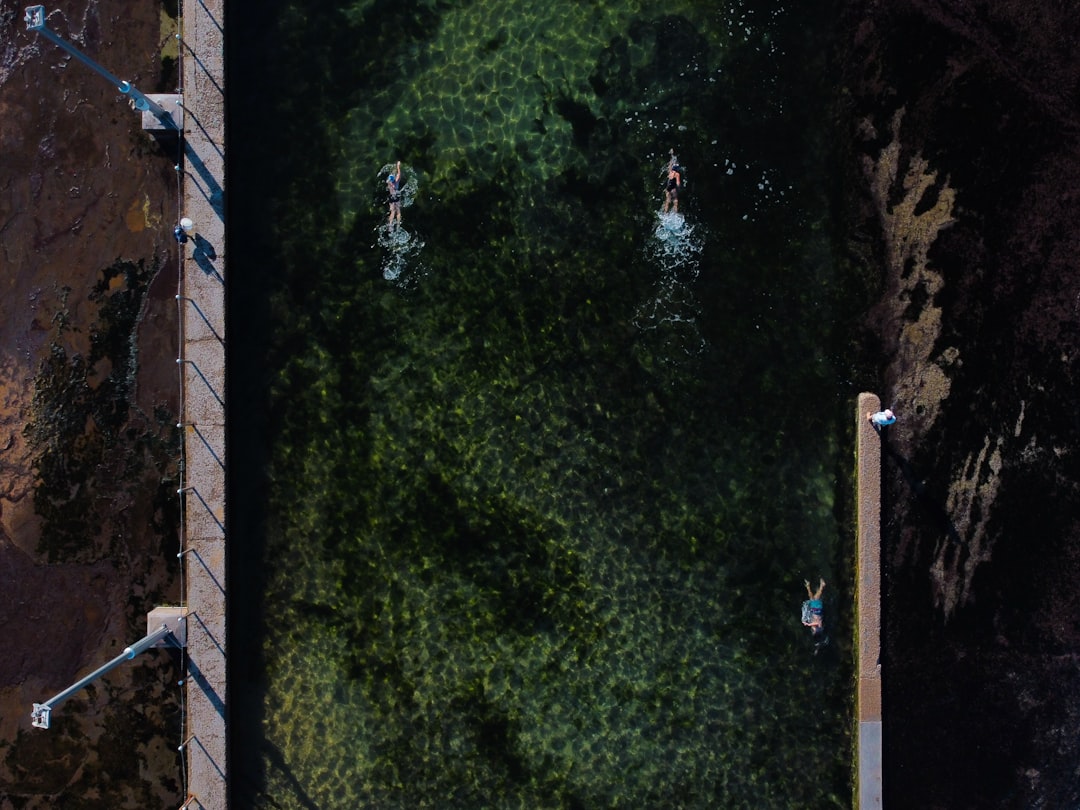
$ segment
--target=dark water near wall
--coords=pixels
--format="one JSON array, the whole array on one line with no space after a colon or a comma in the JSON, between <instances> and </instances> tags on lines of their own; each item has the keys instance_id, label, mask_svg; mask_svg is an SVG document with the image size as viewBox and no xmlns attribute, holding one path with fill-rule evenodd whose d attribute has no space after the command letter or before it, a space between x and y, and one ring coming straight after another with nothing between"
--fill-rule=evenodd
<instances>
[{"instance_id":1,"label":"dark water near wall","mask_svg":"<svg viewBox=\"0 0 1080 810\"><path fill-rule=\"evenodd\" d=\"M863 283L836 254L828 15L764 3L666 2L343 2L230 8L230 475L230 647L234 800L242 807L833 807L851 803L849 412L854 392L846 327L861 301ZM829 579L833 644L817 657L798 617L802 579ZM688 170L681 220L659 219L661 170L672 147ZM387 232L381 182L398 158L409 181L403 231Z\"/></svg>"}]
</instances>

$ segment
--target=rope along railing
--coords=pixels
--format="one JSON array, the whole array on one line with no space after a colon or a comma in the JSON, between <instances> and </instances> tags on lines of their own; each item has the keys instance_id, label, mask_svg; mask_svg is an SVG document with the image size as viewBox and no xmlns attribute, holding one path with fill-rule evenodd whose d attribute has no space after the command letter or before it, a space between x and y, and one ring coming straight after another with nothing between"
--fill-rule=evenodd
<instances>
[{"instance_id":1,"label":"rope along railing","mask_svg":"<svg viewBox=\"0 0 1080 810\"><path fill-rule=\"evenodd\" d=\"M197 641L184 652L180 743L176 749L181 758L183 810L221 806L226 797L217 795L226 780L216 720L224 717L224 704L217 693L218 681L206 678L226 656L218 626L210 615L224 610L225 591L221 563L225 535L223 490L225 469L224 434L224 307L221 287L207 291L204 276L222 283L211 233L194 226L207 217L224 219L222 178L214 166L224 156L213 135L220 141L220 118L205 113L201 91L208 90L211 109L220 99L224 82L215 78L222 27L206 3L190 4L178 2L177 58L181 76L180 105L184 112L184 128L178 137L175 164L179 216L174 232L178 245L177 289L178 347L176 360L179 388L180 471L177 492L180 509L180 547L178 552L185 609L192 610ZM190 497L198 498L202 508L193 507Z\"/></svg>"},{"instance_id":2,"label":"rope along railing","mask_svg":"<svg viewBox=\"0 0 1080 810\"><path fill-rule=\"evenodd\" d=\"M187 797L180 810L188 810L194 797L189 793L189 778L186 755L182 752L189 737L186 691L186 674L188 670L188 654L186 647L181 650L181 677L178 683L180 707L180 736L182 741L179 745L182 795ZM182 217L184 197L183 180L184 128L180 127L177 139L176 167L176 207L178 218ZM177 248L177 301L184 291L184 252L179 242ZM183 608L187 609L187 596L185 572L186 567L181 551L178 555L180 584L180 603ZM178 47L177 59L178 71L178 94L182 100L184 92L185 60L184 47ZM181 488L186 480L186 455L184 435L180 433L178 475ZM185 411L184 370L178 363L178 407L181 420ZM181 500L179 512L179 541L182 549L186 536L186 518L182 496L178 496ZM175 37L180 46L183 41L183 2L177 3L177 30ZM183 312L178 311L178 346L183 346L185 338Z\"/></svg>"}]
</instances>

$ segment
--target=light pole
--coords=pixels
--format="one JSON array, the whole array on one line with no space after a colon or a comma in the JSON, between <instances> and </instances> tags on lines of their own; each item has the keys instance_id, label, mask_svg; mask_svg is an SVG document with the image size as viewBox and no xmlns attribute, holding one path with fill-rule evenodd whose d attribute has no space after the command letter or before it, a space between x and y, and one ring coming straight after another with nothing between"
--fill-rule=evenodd
<instances>
[{"instance_id":1,"label":"light pole","mask_svg":"<svg viewBox=\"0 0 1080 810\"><path fill-rule=\"evenodd\" d=\"M132 99L135 108L141 112L150 112L159 123L162 130L179 131L180 125L171 112L164 107L153 98L142 93L130 83L119 78L47 27L45 9L43 5L26 7L25 20L28 30L37 32L45 37L106 79L121 93ZM160 100L172 100L177 110L181 109L179 95L157 95ZM144 129L158 127L148 127L144 118Z\"/></svg>"},{"instance_id":2,"label":"light pole","mask_svg":"<svg viewBox=\"0 0 1080 810\"><path fill-rule=\"evenodd\" d=\"M163 643L181 647L186 646L186 608L158 608L148 616L148 624L160 620L160 624L143 638L131 645L110 661L43 703L33 703L32 726L39 728L48 729L50 725L50 717L52 709L72 695L118 666L155 646L161 646Z\"/></svg>"}]
</instances>

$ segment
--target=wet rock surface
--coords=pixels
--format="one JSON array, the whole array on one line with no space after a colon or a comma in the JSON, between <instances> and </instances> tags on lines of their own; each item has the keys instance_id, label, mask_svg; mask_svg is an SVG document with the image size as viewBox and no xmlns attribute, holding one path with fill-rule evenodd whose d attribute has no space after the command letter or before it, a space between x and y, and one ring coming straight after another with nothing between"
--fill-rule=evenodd
<instances>
[{"instance_id":1,"label":"wet rock surface","mask_svg":"<svg viewBox=\"0 0 1080 810\"><path fill-rule=\"evenodd\" d=\"M866 319L867 340L882 351L882 398L901 418L885 438L883 482L885 804L896 808L1071 807L1080 803L1076 764L1080 750L1079 621L1080 531L1075 399L1080 281L1076 257L1080 237L1079 58L1080 23L1071 9L1049 2L906 2L851 5L851 49L845 61L851 93L856 160L861 166L863 244L874 244L867 264L881 270L881 295Z\"/></svg>"},{"instance_id":2,"label":"wet rock surface","mask_svg":"<svg viewBox=\"0 0 1080 810\"><path fill-rule=\"evenodd\" d=\"M119 669L58 707L49 731L30 728L30 709L115 655L146 632L145 614L157 604L179 600L176 524L176 250L170 233L177 216L175 156L142 132L139 119L108 83L48 41L24 29L21 4L0 10L0 266L4 268L0 301L0 566L0 807L147 807L180 804L179 717L177 659L166 652L152 652ZM77 2L49 15L48 26L145 92L174 89L162 54L171 21L162 3Z\"/></svg>"}]
</instances>

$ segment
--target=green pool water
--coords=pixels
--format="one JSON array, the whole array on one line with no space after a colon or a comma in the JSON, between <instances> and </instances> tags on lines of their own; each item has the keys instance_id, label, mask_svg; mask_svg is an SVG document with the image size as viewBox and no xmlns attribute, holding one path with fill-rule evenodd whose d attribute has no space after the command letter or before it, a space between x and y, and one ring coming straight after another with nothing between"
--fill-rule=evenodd
<instances>
[{"instance_id":1,"label":"green pool water","mask_svg":"<svg viewBox=\"0 0 1080 810\"><path fill-rule=\"evenodd\" d=\"M828 15L767 3L529 0L348 2L275 5L275 102L283 124L259 149L275 146L275 176L265 286L274 328L266 340L270 457L260 560L258 701L243 737L263 762L247 789L258 806L288 808L807 808L851 805L851 567L846 504L852 372L845 353L861 279L836 253ZM827 577L832 644L817 655L799 617L804 578ZM669 148L687 169L679 221L657 217ZM384 181L398 159L408 182L402 230L385 228Z\"/></svg>"}]
</instances>

